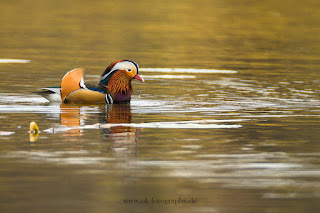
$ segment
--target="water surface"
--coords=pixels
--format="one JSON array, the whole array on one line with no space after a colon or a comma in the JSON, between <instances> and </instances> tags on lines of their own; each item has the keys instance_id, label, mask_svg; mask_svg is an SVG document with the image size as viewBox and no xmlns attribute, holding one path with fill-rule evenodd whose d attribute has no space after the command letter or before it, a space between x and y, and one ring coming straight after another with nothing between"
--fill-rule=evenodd
<instances>
[{"instance_id":1,"label":"water surface","mask_svg":"<svg viewBox=\"0 0 320 213\"><path fill-rule=\"evenodd\" d=\"M320 17L318 11L319 1L241 1L173 1L119 1L115 2L95 1L59 1L4 1L0 3L1 21L0 62L0 204L1 212L140 212L144 211L173 212L318 212L320 197L319 93ZM67 71L79 67L86 68L86 82L95 82L108 64L117 59L128 59L136 61L141 67L140 74L146 79L145 83L133 82L134 92L130 105L71 105L51 103L34 93L42 87L59 85L61 79ZM41 131L38 137L30 137L28 131L30 121L36 121Z\"/></svg>"}]
</instances>

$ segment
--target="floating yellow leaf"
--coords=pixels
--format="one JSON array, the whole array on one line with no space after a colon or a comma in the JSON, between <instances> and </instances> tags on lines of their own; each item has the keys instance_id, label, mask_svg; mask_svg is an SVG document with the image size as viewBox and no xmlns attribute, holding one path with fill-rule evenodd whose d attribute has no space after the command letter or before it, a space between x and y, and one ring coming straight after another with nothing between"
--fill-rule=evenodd
<instances>
[{"instance_id":1,"label":"floating yellow leaf","mask_svg":"<svg viewBox=\"0 0 320 213\"><path fill-rule=\"evenodd\" d=\"M30 142L35 142L37 140L39 133L39 129L36 123L34 122L32 122L31 121L29 130L30 134Z\"/></svg>"},{"instance_id":2,"label":"floating yellow leaf","mask_svg":"<svg viewBox=\"0 0 320 213\"><path fill-rule=\"evenodd\" d=\"M39 129L36 123L32 121L30 124L30 133L37 134L39 133Z\"/></svg>"}]
</instances>

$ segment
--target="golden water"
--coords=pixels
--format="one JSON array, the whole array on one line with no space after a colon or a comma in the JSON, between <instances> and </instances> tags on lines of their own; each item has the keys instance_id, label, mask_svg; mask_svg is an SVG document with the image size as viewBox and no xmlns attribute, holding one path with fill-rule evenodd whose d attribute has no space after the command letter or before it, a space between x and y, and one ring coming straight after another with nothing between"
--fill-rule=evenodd
<instances>
[{"instance_id":1,"label":"golden water","mask_svg":"<svg viewBox=\"0 0 320 213\"><path fill-rule=\"evenodd\" d=\"M175 1L68 1L28 1L0 1L0 134L0 212L146 212L150 211L165 212L317 212L320 206L319 84L320 27L319 0L297 1L237 1L233 0ZM98 81L100 75L108 64L117 59L128 59L136 61L141 67L140 74L146 79L145 83L133 82L134 92L131 105L93 106L63 105L51 103L33 93L43 87L59 85L60 80L67 71L79 67L86 68L86 82ZM35 120L41 131L38 137L30 138L28 124ZM26 63L13 63L2 59L18 59L31 60ZM182 73L170 72L163 68L182 68ZM201 73L199 69L209 69L214 73ZM229 73L218 70L236 71Z\"/></svg>"}]
</instances>

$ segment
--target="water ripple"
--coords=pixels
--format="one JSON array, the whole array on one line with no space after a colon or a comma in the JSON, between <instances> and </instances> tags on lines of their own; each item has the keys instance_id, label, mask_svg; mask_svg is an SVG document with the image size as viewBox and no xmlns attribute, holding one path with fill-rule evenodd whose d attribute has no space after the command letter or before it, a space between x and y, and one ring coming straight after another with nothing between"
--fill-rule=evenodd
<instances>
[{"instance_id":1,"label":"water ripple","mask_svg":"<svg viewBox=\"0 0 320 213\"><path fill-rule=\"evenodd\" d=\"M0 59L0 63L27 63L31 62L31 60L19 59Z\"/></svg>"}]
</instances>

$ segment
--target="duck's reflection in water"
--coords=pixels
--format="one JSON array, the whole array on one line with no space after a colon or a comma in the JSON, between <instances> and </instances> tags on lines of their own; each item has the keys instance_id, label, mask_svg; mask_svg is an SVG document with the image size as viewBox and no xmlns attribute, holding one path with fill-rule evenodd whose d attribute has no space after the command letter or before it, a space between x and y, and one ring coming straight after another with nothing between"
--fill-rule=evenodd
<instances>
[{"instance_id":1,"label":"duck's reflection in water","mask_svg":"<svg viewBox=\"0 0 320 213\"><path fill-rule=\"evenodd\" d=\"M82 120L80 113L80 106L63 104L60 107L60 112L61 110L60 117L60 125L68 127L79 127L79 129L75 128L75 129L68 130L63 133L64 136L68 136L70 140L74 141L78 139L78 136L81 136L83 131L80 127L84 122L80 120Z\"/></svg>"},{"instance_id":2,"label":"duck's reflection in water","mask_svg":"<svg viewBox=\"0 0 320 213\"><path fill-rule=\"evenodd\" d=\"M102 118L104 123L130 123L132 115L131 114L131 108L129 104L115 104L113 105L106 105L105 108L105 113ZM115 127L110 128L110 132L114 133L118 133L131 132L131 128L127 127L119 126Z\"/></svg>"},{"instance_id":3,"label":"duck's reflection in water","mask_svg":"<svg viewBox=\"0 0 320 213\"><path fill-rule=\"evenodd\" d=\"M111 142L112 150L116 152L118 157L119 155L123 158L125 158L129 155L134 154L135 157L137 154L138 143L137 130L136 128L121 126L116 126L108 129L103 129L103 136L107 141ZM101 117L102 121L99 123L114 123L116 124L131 123L132 116L131 112L131 108L130 104L115 104L111 105L106 105L105 108L104 113Z\"/></svg>"},{"instance_id":4,"label":"duck's reflection in water","mask_svg":"<svg viewBox=\"0 0 320 213\"><path fill-rule=\"evenodd\" d=\"M130 104L117 104L91 107L78 105L71 105L63 104L59 107L61 108L60 120L61 118L60 124L67 127L79 127L79 129L73 129L65 131L64 134L70 138L76 139L83 135L83 130L81 127L97 123L103 124L108 123L119 124L126 123L130 123L132 117ZM120 126L113 126L115 127L101 129L103 137L116 143L137 143L137 132L136 128Z\"/></svg>"},{"instance_id":5,"label":"duck's reflection in water","mask_svg":"<svg viewBox=\"0 0 320 213\"><path fill-rule=\"evenodd\" d=\"M130 104L114 104L112 105L106 105L105 107L104 114L102 114L100 123L112 123L116 124L131 123L132 114L131 113L131 108ZM137 130L136 128L121 126L115 126L108 129L103 129L104 135L105 136L109 138L114 142L119 143L136 143L137 141Z\"/></svg>"}]
</instances>

